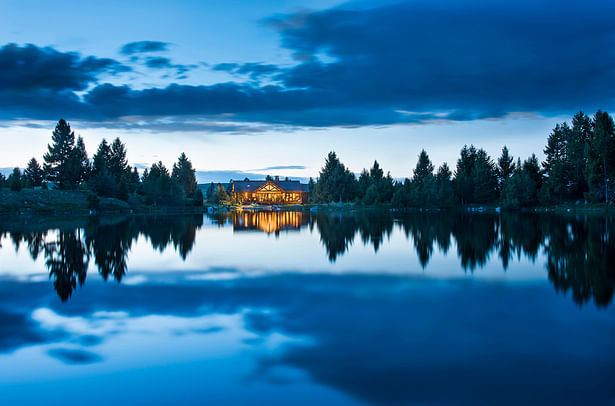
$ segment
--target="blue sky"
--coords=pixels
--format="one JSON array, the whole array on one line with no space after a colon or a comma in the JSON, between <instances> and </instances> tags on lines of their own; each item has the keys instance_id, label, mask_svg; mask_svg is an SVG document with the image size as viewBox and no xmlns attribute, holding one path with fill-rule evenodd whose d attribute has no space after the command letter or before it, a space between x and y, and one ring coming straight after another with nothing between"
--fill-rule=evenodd
<instances>
[{"instance_id":1,"label":"blue sky","mask_svg":"<svg viewBox=\"0 0 615 406\"><path fill-rule=\"evenodd\" d=\"M92 154L101 138L123 138L132 164L148 165L160 159L169 166L183 150L201 171L238 171L314 177L331 149L356 173L376 159L395 177L410 176L421 148L425 148L437 165L445 160L453 167L460 148L467 143L485 147L494 158L505 143L516 157L541 152L550 128L581 109L591 114L599 108L612 110L615 84L615 7L611 2L595 1L582 4L567 2L407 1L310 2L288 1L161 1L51 2L3 0L0 21L0 136L7 147L0 152L0 167L23 166L30 156L42 157L55 121L61 116L69 120Z\"/></svg>"}]
</instances>

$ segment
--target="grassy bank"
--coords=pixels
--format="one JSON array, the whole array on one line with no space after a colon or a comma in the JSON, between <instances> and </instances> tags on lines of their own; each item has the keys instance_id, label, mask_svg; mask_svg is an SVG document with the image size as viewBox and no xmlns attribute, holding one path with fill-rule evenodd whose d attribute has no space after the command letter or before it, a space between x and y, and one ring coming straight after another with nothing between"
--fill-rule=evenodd
<instances>
[{"instance_id":1,"label":"grassy bank","mask_svg":"<svg viewBox=\"0 0 615 406\"><path fill-rule=\"evenodd\" d=\"M157 213L202 212L204 208L177 206L153 206L144 204L137 199L132 199L127 202L119 199L97 197L85 191L41 190L25 189L18 191L11 191L3 188L0 192L0 213L17 215L38 214L55 214L60 213L78 215L86 215L93 212L100 213Z\"/></svg>"}]
</instances>

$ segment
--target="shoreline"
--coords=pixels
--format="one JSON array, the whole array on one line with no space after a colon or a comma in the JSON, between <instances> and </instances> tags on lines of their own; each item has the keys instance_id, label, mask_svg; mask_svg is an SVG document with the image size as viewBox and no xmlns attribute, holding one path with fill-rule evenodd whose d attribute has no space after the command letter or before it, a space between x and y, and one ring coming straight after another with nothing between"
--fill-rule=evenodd
<instances>
[{"instance_id":1,"label":"shoreline","mask_svg":"<svg viewBox=\"0 0 615 406\"><path fill-rule=\"evenodd\" d=\"M463 211L479 213L519 212L524 213L557 213L615 215L615 206L602 203L580 204L570 203L552 206L541 206L513 209L505 209L494 203L482 205L477 204L459 205L443 208L430 207L420 208L396 208L389 204L369 205L369 206L352 203L338 203L293 205L281 206L265 205L261 206L251 205L246 206L227 204L217 205L205 204L201 207L187 206L150 206L129 201L128 202L113 198L100 198L95 207L88 199L89 193L84 191L38 190L26 189L18 192L5 190L0 190L0 216L16 216L20 217L39 216L68 216L72 217L110 215L156 215L195 214L228 210L251 211L271 210L276 211L344 212L352 212L380 210L403 213L408 212L456 212Z\"/></svg>"}]
</instances>

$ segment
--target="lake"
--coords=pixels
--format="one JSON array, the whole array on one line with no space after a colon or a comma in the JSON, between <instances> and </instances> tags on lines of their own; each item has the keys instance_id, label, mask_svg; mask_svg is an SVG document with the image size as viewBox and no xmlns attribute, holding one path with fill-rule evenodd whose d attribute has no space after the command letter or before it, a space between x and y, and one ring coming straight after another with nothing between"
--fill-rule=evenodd
<instances>
[{"instance_id":1,"label":"lake","mask_svg":"<svg viewBox=\"0 0 615 406\"><path fill-rule=\"evenodd\" d=\"M615 403L615 244L613 217L525 213L399 213L375 211L336 213L245 211L202 215L8 219L0 220L0 405L216 404L223 405L570 405Z\"/></svg>"}]
</instances>

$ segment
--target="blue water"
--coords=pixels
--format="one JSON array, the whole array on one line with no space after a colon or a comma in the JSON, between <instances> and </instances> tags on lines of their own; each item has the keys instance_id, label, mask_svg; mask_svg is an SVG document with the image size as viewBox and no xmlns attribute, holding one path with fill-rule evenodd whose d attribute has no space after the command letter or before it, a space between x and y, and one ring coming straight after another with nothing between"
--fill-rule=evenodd
<instances>
[{"instance_id":1,"label":"blue water","mask_svg":"<svg viewBox=\"0 0 615 406\"><path fill-rule=\"evenodd\" d=\"M0 405L206 404L227 405L476 405L608 404L615 401L615 311L611 301L615 284L613 219L541 215L347 213L322 214L268 212L195 216L19 221L0 227Z\"/></svg>"}]
</instances>

